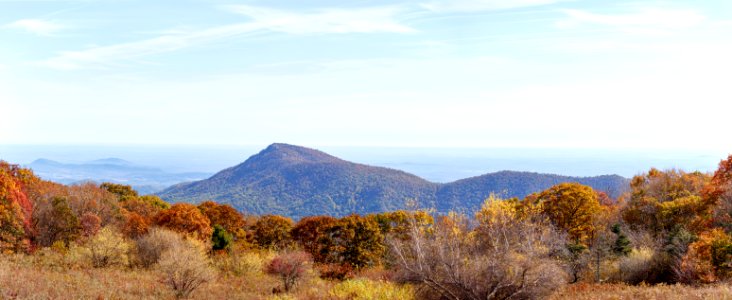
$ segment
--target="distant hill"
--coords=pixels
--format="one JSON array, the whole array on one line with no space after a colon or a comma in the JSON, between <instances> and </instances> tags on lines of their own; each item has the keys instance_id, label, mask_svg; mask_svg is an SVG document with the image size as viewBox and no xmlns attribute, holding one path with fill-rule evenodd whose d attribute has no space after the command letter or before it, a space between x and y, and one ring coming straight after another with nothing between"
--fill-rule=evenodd
<instances>
[{"instance_id":1,"label":"distant hill","mask_svg":"<svg viewBox=\"0 0 732 300\"><path fill-rule=\"evenodd\" d=\"M159 169L139 165L117 158L107 158L74 164L63 163L47 159L38 159L25 166L30 168L41 178L65 184L70 184L90 181L99 182L111 182L131 185L140 193L145 194L157 192L177 183L204 179L211 175L210 173L169 173Z\"/></svg>"},{"instance_id":2,"label":"distant hill","mask_svg":"<svg viewBox=\"0 0 732 300\"><path fill-rule=\"evenodd\" d=\"M615 175L579 178L555 175L505 171L461 180L445 184L433 183L414 175L401 171L387 168L370 166L346 161L317 150L285 144L273 144L239 165L226 169L205 180L180 184L168 188L157 194L164 199L173 202L188 202L197 203L208 199L230 204L242 211L257 214L273 213L298 218L302 216L323 214L341 216L356 212L361 214L386 211L404 208L407 199L418 199L420 207L434 208L443 212L456 209L474 212L492 191L506 197L523 197L531 193L543 190L560 182L580 182L616 197L627 189L628 179Z\"/></svg>"}]
</instances>

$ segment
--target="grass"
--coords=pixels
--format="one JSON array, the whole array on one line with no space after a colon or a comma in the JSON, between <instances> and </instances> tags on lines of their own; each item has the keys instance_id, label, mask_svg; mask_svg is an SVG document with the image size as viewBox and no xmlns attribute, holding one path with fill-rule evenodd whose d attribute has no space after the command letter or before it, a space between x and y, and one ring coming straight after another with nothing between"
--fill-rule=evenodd
<instances>
[{"instance_id":1,"label":"grass","mask_svg":"<svg viewBox=\"0 0 732 300\"><path fill-rule=\"evenodd\" d=\"M623 300L658 299L681 300L721 300L732 299L732 285L728 284L720 284L700 286L699 287L684 285L659 285L649 286L643 285L637 286L633 286L622 284L591 284L579 283L581 284L568 285L562 288L552 295L551 300L569 299L586 300Z\"/></svg>"}]
</instances>

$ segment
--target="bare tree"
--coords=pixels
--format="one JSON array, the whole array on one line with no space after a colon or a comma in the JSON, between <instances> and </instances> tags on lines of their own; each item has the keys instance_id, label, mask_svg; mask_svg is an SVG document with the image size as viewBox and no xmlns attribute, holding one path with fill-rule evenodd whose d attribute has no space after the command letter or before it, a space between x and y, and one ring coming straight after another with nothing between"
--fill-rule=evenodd
<instances>
[{"instance_id":1,"label":"bare tree","mask_svg":"<svg viewBox=\"0 0 732 300\"><path fill-rule=\"evenodd\" d=\"M471 228L469 221L465 216L453 214L441 218L429 231L413 221L409 233L409 239L388 238L397 270L397 280L419 285L422 299L531 299L545 296L565 281L565 275L553 257L564 244L564 239L548 224L499 212L497 215L491 215L491 222L482 222L477 228Z\"/></svg>"}]
</instances>

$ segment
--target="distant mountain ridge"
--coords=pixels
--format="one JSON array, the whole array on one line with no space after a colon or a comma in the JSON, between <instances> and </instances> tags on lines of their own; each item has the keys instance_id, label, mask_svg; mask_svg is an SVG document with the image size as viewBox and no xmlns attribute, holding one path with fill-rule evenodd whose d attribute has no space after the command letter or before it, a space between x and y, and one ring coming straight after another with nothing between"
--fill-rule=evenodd
<instances>
[{"instance_id":1,"label":"distant mountain ridge","mask_svg":"<svg viewBox=\"0 0 732 300\"><path fill-rule=\"evenodd\" d=\"M173 202L198 202L211 199L222 203L227 203L244 212L258 214L274 213L298 218L303 216L324 214L339 216L355 213L368 213L386 211L404 208L407 199L416 199L421 207L434 208L439 211L460 210L475 211L492 192L507 197L523 197L531 193L543 190L560 182L578 182L587 185L616 197L628 188L628 179L615 175L591 177L573 177L538 173L502 171L442 184L434 183L404 171L349 162L317 150L298 146L275 143L238 165L224 170L204 180L174 185L157 194L164 199Z\"/></svg>"},{"instance_id":2,"label":"distant mountain ridge","mask_svg":"<svg viewBox=\"0 0 732 300\"><path fill-rule=\"evenodd\" d=\"M111 182L131 185L140 193L145 194L157 192L177 183L203 179L209 177L210 173L195 172L187 173L169 173L157 168L137 165L131 162L118 158L107 158L78 163L64 163L42 158L34 161L26 166L30 168L41 178L65 184L71 184L91 181L98 182Z\"/></svg>"}]
</instances>

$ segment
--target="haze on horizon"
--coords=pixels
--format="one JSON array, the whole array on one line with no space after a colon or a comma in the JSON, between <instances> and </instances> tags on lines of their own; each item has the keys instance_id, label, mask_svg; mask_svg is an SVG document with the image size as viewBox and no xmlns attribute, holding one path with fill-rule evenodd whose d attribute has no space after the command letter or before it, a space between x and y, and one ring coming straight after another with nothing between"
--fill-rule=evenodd
<instances>
[{"instance_id":1,"label":"haze on horizon","mask_svg":"<svg viewBox=\"0 0 732 300\"><path fill-rule=\"evenodd\" d=\"M177 1L175 5L161 1L123 0L0 0L0 110L0 144L264 145L274 141L310 146L599 148L731 151L732 140L727 137L732 92L728 82L732 68L732 2L727 1L449 0L271 2L203 0Z\"/></svg>"}]
</instances>

